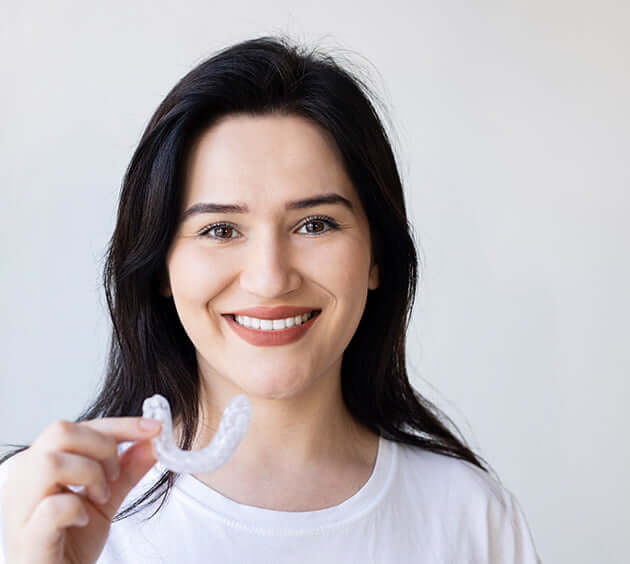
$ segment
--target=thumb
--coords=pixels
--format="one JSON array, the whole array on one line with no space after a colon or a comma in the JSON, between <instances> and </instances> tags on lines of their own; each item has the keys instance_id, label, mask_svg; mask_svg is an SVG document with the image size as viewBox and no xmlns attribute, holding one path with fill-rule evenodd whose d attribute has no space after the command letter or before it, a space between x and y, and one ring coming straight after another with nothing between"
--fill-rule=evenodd
<instances>
[{"instance_id":1,"label":"thumb","mask_svg":"<svg viewBox=\"0 0 630 564\"><path fill-rule=\"evenodd\" d=\"M115 482L110 484L111 490L111 496L109 501L110 509L117 511L127 495L130 491L141 479L155 463L156 459L153 453L150 439L137 442L123 452L120 458L120 473L119 477Z\"/></svg>"}]
</instances>

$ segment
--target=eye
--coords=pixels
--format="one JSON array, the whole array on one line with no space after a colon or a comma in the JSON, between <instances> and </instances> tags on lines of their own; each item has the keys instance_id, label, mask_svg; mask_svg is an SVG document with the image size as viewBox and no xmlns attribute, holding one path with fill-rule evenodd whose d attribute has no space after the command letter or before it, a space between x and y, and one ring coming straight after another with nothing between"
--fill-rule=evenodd
<instances>
[{"instance_id":1,"label":"eye","mask_svg":"<svg viewBox=\"0 0 630 564\"><path fill-rule=\"evenodd\" d=\"M214 239L224 243L238 238L238 236L224 236L238 232L231 223L216 223L203 228L198 234L199 237L204 237ZM313 216L305 219L299 229L310 226L315 226L315 228L303 234L313 235L317 235L321 233L325 233L331 230L336 230L340 228L339 224L334 220L327 216Z\"/></svg>"},{"instance_id":2,"label":"eye","mask_svg":"<svg viewBox=\"0 0 630 564\"><path fill-rule=\"evenodd\" d=\"M313 231L308 232L308 234L313 234L324 233L333 230L339 229L339 224L331 218L327 216L313 216L306 219L300 228L308 226L322 226L320 225L328 226L328 229L317 228Z\"/></svg>"},{"instance_id":3,"label":"eye","mask_svg":"<svg viewBox=\"0 0 630 564\"><path fill-rule=\"evenodd\" d=\"M234 227L228 223L219 223L217 224L213 224L206 227L198 234L201 237L205 237L209 233L216 230L219 235L214 235L210 237L216 239L223 241L227 241L238 237L224 237L223 234L228 233L232 233L236 231Z\"/></svg>"}]
</instances>

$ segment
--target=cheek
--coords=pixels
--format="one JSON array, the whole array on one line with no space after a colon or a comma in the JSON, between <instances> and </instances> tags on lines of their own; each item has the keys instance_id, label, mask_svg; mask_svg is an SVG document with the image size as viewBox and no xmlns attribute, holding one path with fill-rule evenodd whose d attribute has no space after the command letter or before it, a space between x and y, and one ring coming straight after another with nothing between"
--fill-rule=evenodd
<instances>
[{"instance_id":1,"label":"cheek","mask_svg":"<svg viewBox=\"0 0 630 564\"><path fill-rule=\"evenodd\" d=\"M355 301L361 301L362 295L366 290L368 280L370 256L364 241L359 239L349 238L338 244L332 244L323 248L304 265L305 272L309 272L309 276L326 288L339 298L343 299L348 303Z\"/></svg>"},{"instance_id":2,"label":"cheek","mask_svg":"<svg viewBox=\"0 0 630 564\"><path fill-rule=\"evenodd\" d=\"M229 284L233 282L234 276L244 268L241 263L247 259L242 254L225 249L209 249L194 243L187 245L182 245L172 253L168 267L171 286L176 301L202 305L211 300ZM297 250L293 258L293 265L305 278L313 280L337 296L346 300L359 297L367 283L369 272L369 248L362 238L349 237L341 241L336 239L329 244L313 246L306 246Z\"/></svg>"},{"instance_id":3,"label":"cheek","mask_svg":"<svg viewBox=\"0 0 630 564\"><path fill-rule=\"evenodd\" d=\"M169 265L169 273L172 290L176 300L198 303L206 302L219 292L229 279L229 274L232 270L228 254L211 253L200 245L183 246L173 253Z\"/></svg>"}]
</instances>

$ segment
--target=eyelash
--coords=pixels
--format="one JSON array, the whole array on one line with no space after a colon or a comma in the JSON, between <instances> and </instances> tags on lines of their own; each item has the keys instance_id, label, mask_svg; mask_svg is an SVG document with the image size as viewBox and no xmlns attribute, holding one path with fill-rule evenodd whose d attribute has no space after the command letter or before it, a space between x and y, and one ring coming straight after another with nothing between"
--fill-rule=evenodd
<instances>
[{"instance_id":1,"label":"eyelash","mask_svg":"<svg viewBox=\"0 0 630 564\"><path fill-rule=\"evenodd\" d=\"M327 216L312 216L306 218L299 227L299 229L312 222L319 221L328 225L330 229L317 233L311 233L307 235L317 235L325 233L331 230L336 230L340 228L340 225L333 219ZM226 227L235 229L234 225L230 223L222 222L209 225L204 228L198 233L198 237L207 238L207 234L211 232L212 230L217 228ZM227 238L213 237L211 236L210 238L222 243L237 239L237 237Z\"/></svg>"}]
</instances>

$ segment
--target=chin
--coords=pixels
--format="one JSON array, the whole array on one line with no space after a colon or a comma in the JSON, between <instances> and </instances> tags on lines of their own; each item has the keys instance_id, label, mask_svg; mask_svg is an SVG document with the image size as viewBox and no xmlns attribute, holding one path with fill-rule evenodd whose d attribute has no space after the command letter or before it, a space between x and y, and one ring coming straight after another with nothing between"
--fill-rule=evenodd
<instances>
[{"instance_id":1,"label":"chin","mask_svg":"<svg viewBox=\"0 0 630 564\"><path fill-rule=\"evenodd\" d=\"M256 398L274 400L281 400L296 396L302 393L309 386L309 381L301 378L278 378L277 374L269 378L265 378L262 374L259 380L255 382L250 381L240 382L240 386L245 394L251 399Z\"/></svg>"}]
</instances>

